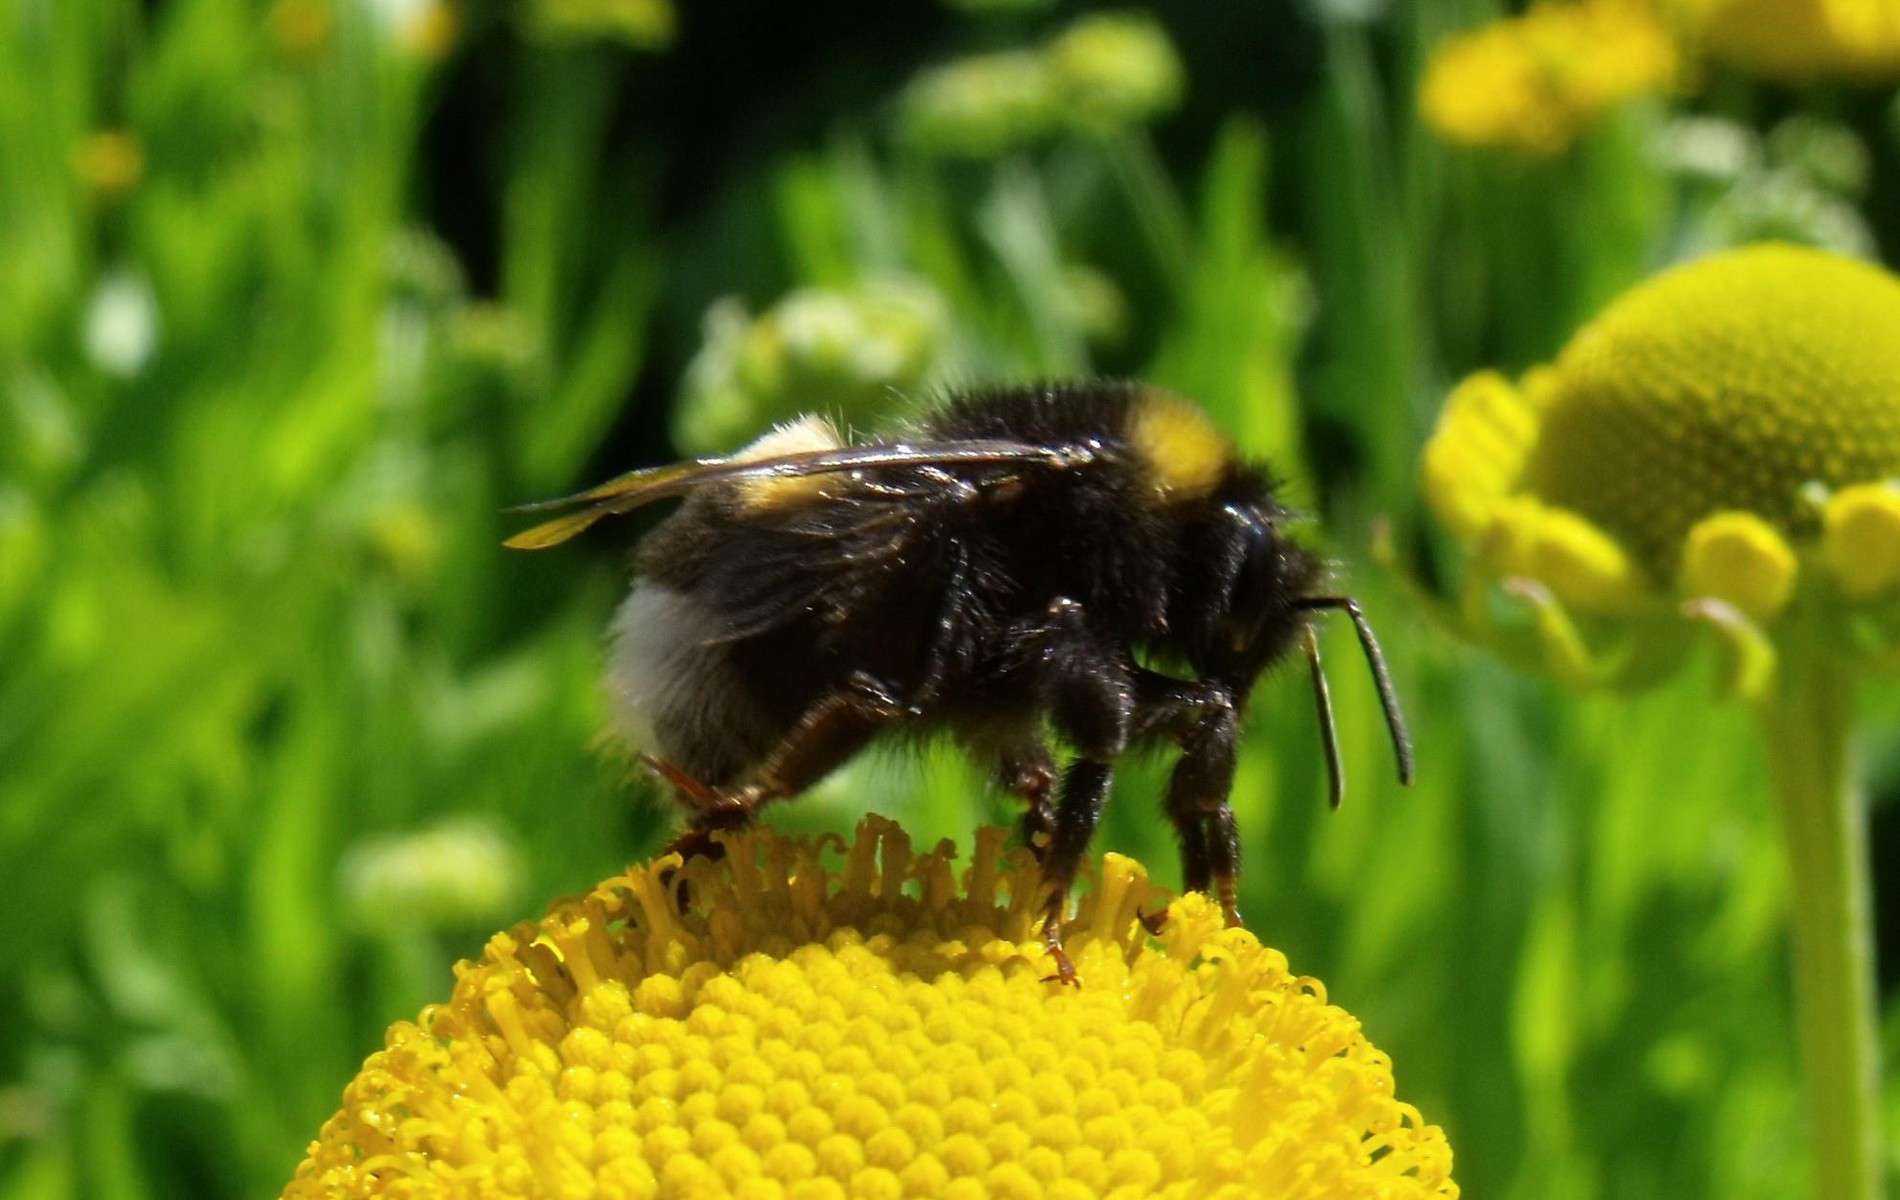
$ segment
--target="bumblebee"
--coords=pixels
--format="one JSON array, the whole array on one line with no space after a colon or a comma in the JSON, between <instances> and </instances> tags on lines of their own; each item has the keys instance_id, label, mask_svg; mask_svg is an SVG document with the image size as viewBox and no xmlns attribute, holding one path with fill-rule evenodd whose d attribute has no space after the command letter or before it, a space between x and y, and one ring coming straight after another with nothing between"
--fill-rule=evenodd
<instances>
[{"instance_id":1,"label":"bumblebee","mask_svg":"<svg viewBox=\"0 0 1900 1200\"><path fill-rule=\"evenodd\" d=\"M1117 760L1131 747L1172 741L1179 749L1164 807L1179 837L1186 887L1212 894L1235 925L1240 842L1229 800L1243 706L1257 677L1300 646L1309 665L1334 806L1344 789L1339 750L1313 619L1335 609L1351 618L1377 688L1403 783L1412 777L1410 742L1377 640L1355 600L1331 591L1323 562L1284 533L1289 516L1266 469L1241 460L1195 404L1173 394L1131 382L1092 381L998 388L953 396L898 434L850 445L817 416L779 427L737 454L630 472L583 493L526 507L573 509L507 541L519 550L556 546L604 518L671 496L684 501L638 545L635 583L612 621L607 680L614 731L671 782L689 813L682 853L717 853L711 834L749 824L764 804L799 794L876 739L896 734L951 733L1026 805L1021 829L1048 885L1043 936L1063 983L1076 978L1059 942L1063 904L1101 815ZM1050 748L1052 733L1070 753L1060 770Z\"/></svg>"}]
</instances>

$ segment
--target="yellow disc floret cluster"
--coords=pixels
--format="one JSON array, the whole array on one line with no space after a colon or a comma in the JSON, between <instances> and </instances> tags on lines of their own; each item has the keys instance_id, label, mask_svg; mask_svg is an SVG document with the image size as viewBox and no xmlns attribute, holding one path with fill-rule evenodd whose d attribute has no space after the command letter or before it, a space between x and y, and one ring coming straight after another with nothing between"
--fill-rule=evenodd
<instances>
[{"instance_id":1,"label":"yellow disc floret cluster","mask_svg":"<svg viewBox=\"0 0 1900 1200\"><path fill-rule=\"evenodd\" d=\"M1628 293L1577 334L1552 365L1532 370L1517 382L1483 371L1456 388L1423 455L1425 495L1447 528L1473 549L1479 577L1517 582L1519 592L1584 615L1668 614L1680 603L1717 602L1690 614L1766 626L1787 610L1807 582L1833 602L1881 606L1900 599L1900 280L1875 266L1810 249L1767 243L1717 254L1665 272Z\"/></svg>"},{"instance_id":2,"label":"yellow disc floret cluster","mask_svg":"<svg viewBox=\"0 0 1900 1200\"><path fill-rule=\"evenodd\" d=\"M1565 149L1588 124L1617 103L1672 86L1679 69L1675 42L1648 5L1630 0L1545 0L1524 13L1449 39L1433 50L1420 88L1421 116L1449 140L1476 145L1504 145L1535 154L1553 154Z\"/></svg>"},{"instance_id":3,"label":"yellow disc floret cluster","mask_svg":"<svg viewBox=\"0 0 1900 1200\"><path fill-rule=\"evenodd\" d=\"M1720 510L1751 511L1787 533L1811 533L1817 514L1801 498L1810 482L1836 487L1900 474L1900 281L1878 267L1804 248L1767 244L1709 258L1663 275L1626 295L1579 333L1561 355L1542 400L1541 435L1526 465L1523 490L1587 517L1634 550L1643 567L1665 579L1674 571L1691 525Z\"/></svg>"},{"instance_id":4,"label":"yellow disc floret cluster","mask_svg":"<svg viewBox=\"0 0 1900 1200\"><path fill-rule=\"evenodd\" d=\"M959 881L948 844L919 855L894 823L867 817L851 844L732 834L724 861L678 868L674 856L628 872L491 941L480 962L462 964L451 1000L391 1029L311 1148L285 1196L1074 1197L1455 1197L1445 1137L1395 1096L1390 1062L1364 1039L1357 1021L1244 931L1223 930L1218 910L1197 895L1174 901L1158 939L1142 923L1161 903L1137 864L1111 855L1066 935L1083 987L1054 986L1037 936L1037 872L1023 855L1004 856L1002 830L984 830Z\"/></svg>"}]
</instances>

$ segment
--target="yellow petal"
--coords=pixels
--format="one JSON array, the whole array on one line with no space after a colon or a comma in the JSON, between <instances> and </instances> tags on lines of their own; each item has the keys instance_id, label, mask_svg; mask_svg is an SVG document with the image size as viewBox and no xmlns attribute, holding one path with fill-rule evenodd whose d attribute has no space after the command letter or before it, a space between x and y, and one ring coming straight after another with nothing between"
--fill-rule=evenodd
<instances>
[{"instance_id":1,"label":"yellow petal","mask_svg":"<svg viewBox=\"0 0 1900 1200\"><path fill-rule=\"evenodd\" d=\"M1900 584L1900 488L1884 483L1852 486L1836 492L1825 509L1821 553L1822 562L1848 597L1863 600Z\"/></svg>"},{"instance_id":2,"label":"yellow petal","mask_svg":"<svg viewBox=\"0 0 1900 1200\"><path fill-rule=\"evenodd\" d=\"M1795 553L1775 527L1751 512L1724 512L1704 519L1691 528L1686 541L1680 583L1684 592L1691 597L1710 597L1726 601L1756 621L1769 620L1786 605L1794 586L1798 569Z\"/></svg>"},{"instance_id":3,"label":"yellow petal","mask_svg":"<svg viewBox=\"0 0 1900 1200\"><path fill-rule=\"evenodd\" d=\"M1515 486L1538 429L1536 413L1517 388L1498 372L1482 371L1467 378L1451 394L1423 454L1422 479L1427 499L1442 523L1456 535L1467 540L1478 537L1490 527L1499 506Z\"/></svg>"},{"instance_id":4,"label":"yellow petal","mask_svg":"<svg viewBox=\"0 0 1900 1200\"><path fill-rule=\"evenodd\" d=\"M1604 614L1627 613L1642 605L1648 590L1644 576L1629 554L1610 536L1577 513L1543 504L1532 497L1518 496L1503 502L1484 546L1484 558L1497 575L1524 577L1544 584L1567 605L1583 613Z\"/></svg>"}]
</instances>

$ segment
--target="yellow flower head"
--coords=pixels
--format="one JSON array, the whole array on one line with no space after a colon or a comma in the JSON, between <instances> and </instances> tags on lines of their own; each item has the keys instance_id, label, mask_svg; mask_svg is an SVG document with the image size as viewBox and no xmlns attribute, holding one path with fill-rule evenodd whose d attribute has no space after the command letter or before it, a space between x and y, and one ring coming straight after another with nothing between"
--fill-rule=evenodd
<instances>
[{"instance_id":1,"label":"yellow flower head","mask_svg":"<svg viewBox=\"0 0 1900 1200\"><path fill-rule=\"evenodd\" d=\"M1395 1097L1390 1062L1364 1039L1357 1021L1244 931L1223 931L1219 912L1199 895L1174 901L1159 939L1147 935L1140 914L1156 897L1138 864L1111 855L1066 936L1084 987L1053 987L1037 935L1038 877L1025 856L1004 857L1002 830L980 831L974 861L957 881L948 844L920 856L894 823L868 817L832 867L825 840L788 840L763 831L729 837L724 861L687 865L683 914L674 856L632 870L491 941L480 962L462 964L451 1000L391 1029L311 1148L285 1196L994 1196L1455 1197L1444 1135Z\"/></svg>"},{"instance_id":2,"label":"yellow flower head","mask_svg":"<svg viewBox=\"0 0 1900 1200\"><path fill-rule=\"evenodd\" d=\"M1670 87L1677 77L1678 61L1674 40L1645 5L1628 0L1545 0L1524 13L1447 40L1432 52L1421 87L1420 104L1425 121L1447 139L1474 145L1502 145L1537 154L1559 153L1600 113L1629 98Z\"/></svg>"},{"instance_id":3,"label":"yellow flower head","mask_svg":"<svg viewBox=\"0 0 1900 1200\"><path fill-rule=\"evenodd\" d=\"M1900 581L1900 496L1884 483L1900 477L1900 281L1875 266L1810 249L1768 244L1722 253L1670 270L1627 293L1575 336L1553 365L1533 371L1517 385L1490 371L1475 375L1456 388L1423 457L1425 494L1445 526L1471 547L1483 575L1532 582L1570 611L1595 615L1666 614L1680 601L1716 601L1723 616L1766 626L1790 607L1806 577L1837 598L1886 604Z\"/></svg>"},{"instance_id":4,"label":"yellow flower head","mask_svg":"<svg viewBox=\"0 0 1900 1200\"><path fill-rule=\"evenodd\" d=\"M1795 82L1830 76L1871 79L1889 78L1900 71L1900 4L1892 0L1679 0L1683 14L1707 51L1713 56L1765 77Z\"/></svg>"}]
</instances>

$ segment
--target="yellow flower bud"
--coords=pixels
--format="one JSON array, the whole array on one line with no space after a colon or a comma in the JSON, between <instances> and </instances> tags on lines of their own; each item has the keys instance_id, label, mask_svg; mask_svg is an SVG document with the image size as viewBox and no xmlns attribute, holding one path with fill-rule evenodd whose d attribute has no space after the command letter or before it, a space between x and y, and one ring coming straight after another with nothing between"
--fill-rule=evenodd
<instances>
[{"instance_id":1,"label":"yellow flower bud","mask_svg":"<svg viewBox=\"0 0 1900 1200\"><path fill-rule=\"evenodd\" d=\"M991 157L1047 135L1059 116L1052 82L1045 56L1028 51L1001 51L968 57L921 73L906 86L900 102L901 127L907 139L930 152L953 156Z\"/></svg>"},{"instance_id":2,"label":"yellow flower bud","mask_svg":"<svg viewBox=\"0 0 1900 1200\"><path fill-rule=\"evenodd\" d=\"M1113 127L1146 120L1178 104L1185 74L1179 58L1165 32L1151 17L1136 13L1102 13L1082 17L1049 44L1046 54L1051 77L1068 119L1090 127Z\"/></svg>"},{"instance_id":3,"label":"yellow flower bud","mask_svg":"<svg viewBox=\"0 0 1900 1200\"><path fill-rule=\"evenodd\" d=\"M1679 585L1692 598L1710 597L1728 602L1754 620L1765 621L1779 613L1791 596L1798 570L1795 552L1775 528L1753 513L1734 511L1717 514L1699 522L1688 532Z\"/></svg>"},{"instance_id":4,"label":"yellow flower bud","mask_svg":"<svg viewBox=\"0 0 1900 1200\"><path fill-rule=\"evenodd\" d=\"M1821 560L1848 598L1867 599L1900 583L1900 489L1889 483L1859 485L1842 489L1832 497L1824 512Z\"/></svg>"}]
</instances>

